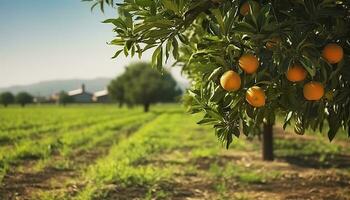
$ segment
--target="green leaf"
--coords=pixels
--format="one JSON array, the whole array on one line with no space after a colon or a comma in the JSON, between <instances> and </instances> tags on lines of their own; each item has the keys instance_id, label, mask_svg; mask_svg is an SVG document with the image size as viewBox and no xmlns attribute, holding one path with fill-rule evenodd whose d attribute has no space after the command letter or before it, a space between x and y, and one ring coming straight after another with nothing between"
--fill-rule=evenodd
<instances>
[{"instance_id":1,"label":"green leaf","mask_svg":"<svg viewBox=\"0 0 350 200\"><path fill-rule=\"evenodd\" d=\"M111 59L114 59L118 57L119 55L123 50L123 49L119 50L118 50Z\"/></svg>"},{"instance_id":2,"label":"green leaf","mask_svg":"<svg viewBox=\"0 0 350 200\"><path fill-rule=\"evenodd\" d=\"M208 80L216 80L218 77L222 72L223 68L221 67L219 67L214 70L213 71L210 75L209 74Z\"/></svg>"},{"instance_id":3,"label":"green leaf","mask_svg":"<svg viewBox=\"0 0 350 200\"><path fill-rule=\"evenodd\" d=\"M142 7L150 7L153 3L153 1L151 0L135 0L136 4Z\"/></svg>"},{"instance_id":4,"label":"green leaf","mask_svg":"<svg viewBox=\"0 0 350 200\"><path fill-rule=\"evenodd\" d=\"M172 43L172 39L168 39L167 41L165 55L166 53L166 63L169 57L169 52L171 51Z\"/></svg>"},{"instance_id":5,"label":"green leaf","mask_svg":"<svg viewBox=\"0 0 350 200\"><path fill-rule=\"evenodd\" d=\"M163 48L160 48L160 51L157 57L157 65L156 65L158 70L160 70L158 71L162 70L163 64Z\"/></svg>"},{"instance_id":6,"label":"green leaf","mask_svg":"<svg viewBox=\"0 0 350 200\"><path fill-rule=\"evenodd\" d=\"M211 110L206 110L206 113L215 119L218 120L222 121L223 120L219 113L215 111Z\"/></svg>"},{"instance_id":7,"label":"green leaf","mask_svg":"<svg viewBox=\"0 0 350 200\"><path fill-rule=\"evenodd\" d=\"M285 117L283 127L284 131L285 130L293 115L293 113L291 110Z\"/></svg>"},{"instance_id":8,"label":"green leaf","mask_svg":"<svg viewBox=\"0 0 350 200\"><path fill-rule=\"evenodd\" d=\"M160 54L162 47L160 44L155 50L153 53L152 58L152 65L153 67L157 66L157 59L159 54Z\"/></svg>"},{"instance_id":9,"label":"green leaf","mask_svg":"<svg viewBox=\"0 0 350 200\"><path fill-rule=\"evenodd\" d=\"M219 25L222 33L225 33L225 29L224 22L223 18L219 9L216 9L212 10L212 12L215 17L215 18Z\"/></svg>"},{"instance_id":10,"label":"green leaf","mask_svg":"<svg viewBox=\"0 0 350 200\"><path fill-rule=\"evenodd\" d=\"M118 19L108 19L102 22L103 23L111 23L117 27L122 28L120 29L126 30L127 28L127 24L120 18L116 18Z\"/></svg>"},{"instance_id":11,"label":"green leaf","mask_svg":"<svg viewBox=\"0 0 350 200\"><path fill-rule=\"evenodd\" d=\"M170 10L174 12L175 14L179 14L179 9L177 4L171 0L162 0L162 3L164 7L168 10Z\"/></svg>"},{"instance_id":12,"label":"green leaf","mask_svg":"<svg viewBox=\"0 0 350 200\"><path fill-rule=\"evenodd\" d=\"M329 126L328 137L330 141L332 141L337 133L339 129L341 126L341 120L339 118L339 113L335 113L337 112L333 109L335 108L330 108L328 109L329 115L327 119Z\"/></svg>"},{"instance_id":13,"label":"green leaf","mask_svg":"<svg viewBox=\"0 0 350 200\"><path fill-rule=\"evenodd\" d=\"M338 130L331 127L330 128L328 132L328 135L329 141L332 141L334 138Z\"/></svg>"},{"instance_id":14,"label":"green leaf","mask_svg":"<svg viewBox=\"0 0 350 200\"><path fill-rule=\"evenodd\" d=\"M125 45L123 49L124 51L124 55L127 57L129 54L129 50L126 45Z\"/></svg>"},{"instance_id":15,"label":"green leaf","mask_svg":"<svg viewBox=\"0 0 350 200\"><path fill-rule=\"evenodd\" d=\"M210 118L205 118L203 119L196 123L200 125L204 124L208 125L217 123L218 121L216 119Z\"/></svg>"},{"instance_id":16,"label":"green leaf","mask_svg":"<svg viewBox=\"0 0 350 200\"><path fill-rule=\"evenodd\" d=\"M313 62L308 58L304 56L299 60L300 62L308 72L312 78L313 77L314 77L316 73L316 68L314 66Z\"/></svg>"},{"instance_id":17,"label":"green leaf","mask_svg":"<svg viewBox=\"0 0 350 200\"><path fill-rule=\"evenodd\" d=\"M178 59L179 57L179 49L178 42L176 38L173 38L172 43L173 48L173 52L172 52L175 59Z\"/></svg>"},{"instance_id":18,"label":"green leaf","mask_svg":"<svg viewBox=\"0 0 350 200\"><path fill-rule=\"evenodd\" d=\"M245 22L241 22L239 23L234 27L234 31L242 32L245 33L249 33L253 34L257 32L256 31L255 27Z\"/></svg>"},{"instance_id":19,"label":"green leaf","mask_svg":"<svg viewBox=\"0 0 350 200\"><path fill-rule=\"evenodd\" d=\"M298 116L296 119L295 125L294 128L295 133L300 134L298 135L302 135L306 132L305 131L303 120L301 116Z\"/></svg>"}]
</instances>

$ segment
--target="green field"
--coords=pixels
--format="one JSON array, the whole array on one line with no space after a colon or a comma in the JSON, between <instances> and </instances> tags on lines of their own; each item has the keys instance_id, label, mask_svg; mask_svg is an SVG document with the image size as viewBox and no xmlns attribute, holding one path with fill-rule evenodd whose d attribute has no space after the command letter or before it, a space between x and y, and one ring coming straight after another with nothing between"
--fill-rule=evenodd
<instances>
[{"instance_id":1,"label":"green field","mask_svg":"<svg viewBox=\"0 0 350 200\"><path fill-rule=\"evenodd\" d=\"M348 139L339 139L332 143L327 142L326 137L313 133L302 137L290 132L284 132L279 125L275 126L275 151L277 159L273 162L261 162L259 139L249 140L244 138L236 139L229 150L224 149L217 140L211 127L196 125L201 116L186 114L180 105L158 105L151 108L151 112L145 114L141 108L121 109L111 105L76 105L67 107L51 106L42 106L0 108L0 200L15 199L75 199L79 200L100 199L270 199L350 199L350 145Z\"/></svg>"}]
</instances>

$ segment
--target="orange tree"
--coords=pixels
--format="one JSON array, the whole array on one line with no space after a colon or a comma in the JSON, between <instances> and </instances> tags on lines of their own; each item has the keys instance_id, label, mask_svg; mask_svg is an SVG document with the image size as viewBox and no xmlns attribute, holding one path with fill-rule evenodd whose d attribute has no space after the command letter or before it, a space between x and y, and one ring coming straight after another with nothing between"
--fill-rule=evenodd
<instances>
[{"instance_id":1,"label":"orange tree","mask_svg":"<svg viewBox=\"0 0 350 200\"><path fill-rule=\"evenodd\" d=\"M228 148L233 139L242 133L249 137L260 134L260 128L263 127L263 160L273 160L272 126L276 120L276 116L284 115L283 128L291 124L297 134L303 134L307 128L323 131L324 123L328 124L328 136L331 141L341 128L348 131L350 122L350 4L349 0L201 0L125 0L121 3L115 3L119 14L118 18L105 20L115 26L116 38L109 43L120 47L114 57L122 53L126 56L142 55L147 50L153 51L152 64L160 70L169 57L174 58L176 64L181 65L184 71L193 82L189 93L192 112L205 112L204 117L198 124L212 124L217 136ZM113 0L96 0L95 5L106 3L113 6Z\"/></svg>"}]
</instances>

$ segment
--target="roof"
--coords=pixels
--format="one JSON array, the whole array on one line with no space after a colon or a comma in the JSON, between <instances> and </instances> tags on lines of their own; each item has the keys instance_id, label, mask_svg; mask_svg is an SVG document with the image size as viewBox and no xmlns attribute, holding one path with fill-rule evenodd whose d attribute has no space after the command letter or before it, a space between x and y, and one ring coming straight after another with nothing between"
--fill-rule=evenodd
<instances>
[{"instance_id":1,"label":"roof","mask_svg":"<svg viewBox=\"0 0 350 200\"><path fill-rule=\"evenodd\" d=\"M68 94L70 96L74 96L82 94L84 94L93 95L87 92L82 89L77 89L75 90L69 91Z\"/></svg>"},{"instance_id":2,"label":"roof","mask_svg":"<svg viewBox=\"0 0 350 200\"><path fill-rule=\"evenodd\" d=\"M101 90L103 91L98 91L94 93L94 97L96 97L107 96L108 94L108 90Z\"/></svg>"}]
</instances>

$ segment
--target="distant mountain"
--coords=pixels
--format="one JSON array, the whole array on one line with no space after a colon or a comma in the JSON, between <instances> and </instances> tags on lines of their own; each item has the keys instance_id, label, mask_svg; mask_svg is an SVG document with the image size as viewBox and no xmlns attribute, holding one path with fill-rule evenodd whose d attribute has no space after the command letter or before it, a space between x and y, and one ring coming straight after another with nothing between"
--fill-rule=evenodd
<instances>
[{"instance_id":1,"label":"distant mountain","mask_svg":"<svg viewBox=\"0 0 350 200\"><path fill-rule=\"evenodd\" d=\"M64 90L64 91L68 91L76 89L79 89L84 82L87 91L90 92L94 92L105 89L106 87L109 83L111 79L112 78L97 78L95 79L75 79L61 80L45 81L28 85L11 86L11 87L4 88L0 88L0 92L9 91L13 93L17 93L21 91L25 91L30 93L33 95L48 96L54 93Z\"/></svg>"}]
</instances>

